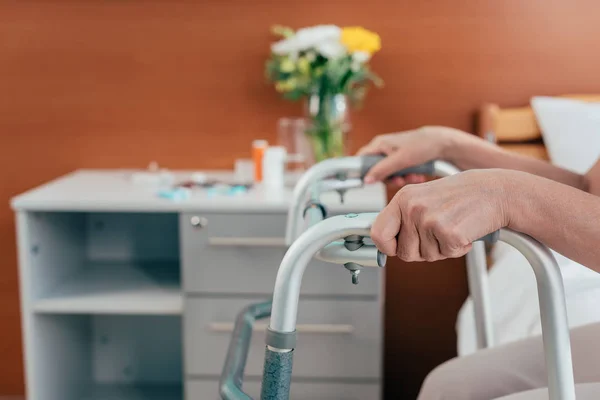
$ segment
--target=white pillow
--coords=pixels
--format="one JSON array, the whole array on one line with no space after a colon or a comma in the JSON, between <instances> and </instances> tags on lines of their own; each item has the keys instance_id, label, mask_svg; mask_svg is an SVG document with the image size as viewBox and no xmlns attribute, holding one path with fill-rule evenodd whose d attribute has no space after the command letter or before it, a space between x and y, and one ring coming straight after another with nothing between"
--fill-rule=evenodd
<instances>
[{"instance_id":1,"label":"white pillow","mask_svg":"<svg viewBox=\"0 0 600 400\"><path fill-rule=\"evenodd\" d=\"M589 103L577 100L551 97L535 97L530 101L536 117L551 161L554 165L582 174L588 171L600 157L600 103Z\"/></svg>"}]
</instances>

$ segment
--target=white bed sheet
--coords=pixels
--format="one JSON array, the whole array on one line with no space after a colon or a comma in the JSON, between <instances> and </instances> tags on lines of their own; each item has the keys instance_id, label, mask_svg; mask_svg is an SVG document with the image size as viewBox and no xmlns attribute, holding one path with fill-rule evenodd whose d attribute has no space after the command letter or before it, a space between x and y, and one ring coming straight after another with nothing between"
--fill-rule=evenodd
<instances>
[{"instance_id":1,"label":"white bed sheet","mask_svg":"<svg viewBox=\"0 0 600 400\"><path fill-rule=\"evenodd\" d=\"M493 266L489 275L490 296L495 340L495 345L502 344L540 334L541 330L535 277L531 268L523 256L513 248L503 243L497 243L492 254ZM600 321L600 274L554 252L560 267L565 287L569 325L573 327ZM472 301L469 297L459 311L456 327L458 339L457 348L460 357L476 351L476 340Z\"/></svg>"}]
</instances>

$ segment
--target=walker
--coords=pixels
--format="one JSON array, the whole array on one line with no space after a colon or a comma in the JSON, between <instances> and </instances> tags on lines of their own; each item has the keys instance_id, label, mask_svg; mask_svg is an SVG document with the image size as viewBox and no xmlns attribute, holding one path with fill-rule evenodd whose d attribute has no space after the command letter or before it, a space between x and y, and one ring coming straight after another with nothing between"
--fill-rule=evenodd
<instances>
[{"instance_id":1,"label":"walker","mask_svg":"<svg viewBox=\"0 0 600 400\"><path fill-rule=\"evenodd\" d=\"M277 276L272 301L248 306L238 315L220 382L220 395L225 400L252 399L242 389L244 369L248 353L253 323L257 320L272 316L267 332L264 369L261 396L262 400L289 400L293 353L295 348L297 312L302 276L307 265L314 256L322 260L343 265L352 272L353 284L362 267L384 267L387 258L373 246L365 243L377 213L364 213L333 217L316 223L295 239L297 224L289 219L287 238L293 240L280 265ZM525 256L534 270L537 282L550 400L574 400L575 394L570 345L563 285L559 267L548 249L529 236L504 229L483 239L491 241L498 239L513 246ZM362 177L379 158L371 157L349 157L325 161L315 166L304 175L296 187L294 201L289 213L297 216L300 202L295 198L305 194L312 181L337 174L359 171ZM446 163L435 161L402 172L398 174L416 173L443 176L458 172L454 167ZM346 190L363 181L359 178L350 178L344 175L343 184L326 183L321 187L336 190ZM318 196L314 196L307 210L316 210L325 218L325 210L319 205Z\"/></svg>"}]
</instances>

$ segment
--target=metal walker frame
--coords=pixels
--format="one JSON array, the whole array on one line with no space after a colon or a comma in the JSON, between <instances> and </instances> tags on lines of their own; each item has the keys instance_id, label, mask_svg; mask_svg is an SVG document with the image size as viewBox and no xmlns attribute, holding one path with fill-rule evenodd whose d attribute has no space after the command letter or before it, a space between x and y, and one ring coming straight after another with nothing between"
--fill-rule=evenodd
<instances>
[{"instance_id":1,"label":"metal walker frame","mask_svg":"<svg viewBox=\"0 0 600 400\"><path fill-rule=\"evenodd\" d=\"M326 212L318 200L318 193L329 190L343 191L361 186L364 175L382 157L370 156L333 159L317 164L303 175L296 186L288 218L286 241L290 246L279 267L272 301L247 306L238 316L220 382L220 396L226 400L251 399L242 389L244 369L248 353L253 324L256 320L271 317L267 334L261 400L289 400L293 356L296 339L296 317L303 273L313 256L325 261L343 265L352 273L353 283L358 283L358 273L362 267L383 267L387 258L372 245L365 244L363 239L368 237L377 213L351 214L324 219ZM487 272L484 241L500 240L514 247L524 255L534 270L537 282L550 400L575 400L575 394L569 334L563 285L559 267L551 252L544 246L529 236L505 229L473 243L473 249L467 257L467 270L469 277L469 287L474 303L479 347L489 347L493 341L487 283ZM448 176L459 172L456 168L446 162L434 161L393 174L400 175L415 173L437 176ZM307 214L313 224L304 233L299 234L298 214ZM302 202L308 195L311 188L312 192L307 208L302 211ZM351 177L349 173L359 173L359 178Z\"/></svg>"}]
</instances>

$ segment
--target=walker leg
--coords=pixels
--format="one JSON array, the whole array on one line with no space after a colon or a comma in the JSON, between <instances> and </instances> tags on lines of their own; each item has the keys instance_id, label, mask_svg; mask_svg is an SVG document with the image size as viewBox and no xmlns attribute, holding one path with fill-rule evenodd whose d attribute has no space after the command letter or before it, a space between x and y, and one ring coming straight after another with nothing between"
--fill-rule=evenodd
<instances>
[{"instance_id":1,"label":"walker leg","mask_svg":"<svg viewBox=\"0 0 600 400\"><path fill-rule=\"evenodd\" d=\"M489 296L489 287L485 243L478 241L473 243L471 251L466 256L466 263L469 291L473 302L475 327L476 326L477 350L488 348L494 345L494 333L491 310L491 302Z\"/></svg>"}]
</instances>

